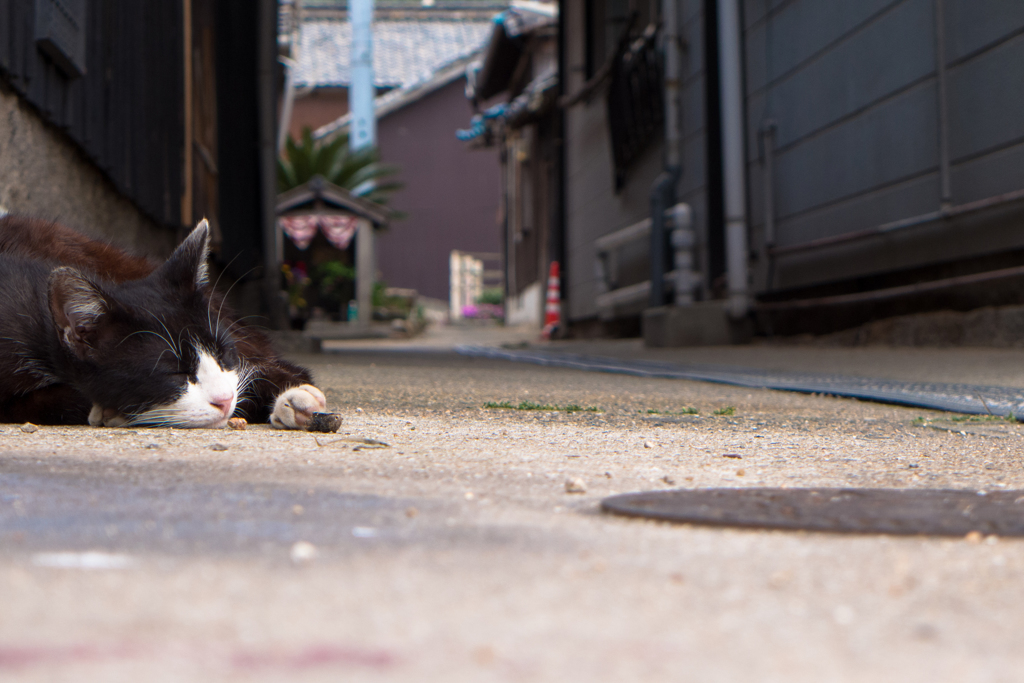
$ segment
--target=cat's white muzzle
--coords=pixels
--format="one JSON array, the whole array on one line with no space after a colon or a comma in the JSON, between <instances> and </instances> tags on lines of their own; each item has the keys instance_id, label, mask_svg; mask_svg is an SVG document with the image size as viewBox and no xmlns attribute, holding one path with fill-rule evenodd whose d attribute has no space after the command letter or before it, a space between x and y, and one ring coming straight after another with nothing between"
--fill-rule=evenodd
<instances>
[{"instance_id":1,"label":"cat's white muzzle","mask_svg":"<svg viewBox=\"0 0 1024 683\"><path fill-rule=\"evenodd\" d=\"M172 403L154 408L141 415L137 422L182 428L223 428L234 412L238 402L239 376L237 370L226 370L206 351L198 350L199 363L195 382L188 382L184 393Z\"/></svg>"}]
</instances>

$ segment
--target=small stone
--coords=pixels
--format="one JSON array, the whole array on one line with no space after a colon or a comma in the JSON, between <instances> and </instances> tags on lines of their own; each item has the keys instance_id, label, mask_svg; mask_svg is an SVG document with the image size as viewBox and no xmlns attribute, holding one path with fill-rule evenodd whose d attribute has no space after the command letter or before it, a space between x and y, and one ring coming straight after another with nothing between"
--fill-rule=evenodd
<instances>
[{"instance_id":1,"label":"small stone","mask_svg":"<svg viewBox=\"0 0 1024 683\"><path fill-rule=\"evenodd\" d=\"M565 483L565 489L566 493L575 494L581 494L586 493L587 489L585 482L580 478L574 478L572 479L567 479Z\"/></svg>"},{"instance_id":2,"label":"small stone","mask_svg":"<svg viewBox=\"0 0 1024 683\"><path fill-rule=\"evenodd\" d=\"M999 540L998 536L993 534L986 537L984 542L989 545L993 545L998 544Z\"/></svg>"},{"instance_id":3,"label":"small stone","mask_svg":"<svg viewBox=\"0 0 1024 683\"><path fill-rule=\"evenodd\" d=\"M304 509L302 505L297 504L293 506L292 510L293 514L297 515L301 515L304 513Z\"/></svg>"},{"instance_id":4,"label":"small stone","mask_svg":"<svg viewBox=\"0 0 1024 683\"><path fill-rule=\"evenodd\" d=\"M145 446L145 448L151 450L155 450L160 448L160 445L155 443L150 443Z\"/></svg>"},{"instance_id":5,"label":"small stone","mask_svg":"<svg viewBox=\"0 0 1024 683\"><path fill-rule=\"evenodd\" d=\"M964 540L970 543L981 543L983 539L983 536L981 532L977 530L973 530L965 535Z\"/></svg>"},{"instance_id":6,"label":"small stone","mask_svg":"<svg viewBox=\"0 0 1024 683\"><path fill-rule=\"evenodd\" d=\"M405 511L406 517L410 519L416 517L419 513L418 509L414 507L408 507Z\"/></svg>"},{"instance_id":7,"label":"small stone","mask_svg":"<svg viewBox=\"0 0 1024 683\"><path fill-rule=\"evenodd\" d=\"M670 475L666 475L662 477L662 481L666 484L669 485L673 485L676 483L673 477L669 476Z\"/></svg>"},{"instance_id":8,"label":"small stone","mask_svg":"<svg viewBox=\"0 0 1024 683\"><path fill-rule=\"evenodd\" d=\"M29 433L34 433L38 431L38 426L30 422L25 422L27 423L22 424L20 428L22 432Z\"/></svg>"},{"instance_id":9,"label":"small stone","mask_svg":"<svg viewBox=\"0 0 1024 683\"><path fill-rule=\"evenodd\" d=\"M607 479L611 479L613 478L613 474L610 472L606 471L604 474L604 475Z\"/></svg>"},{"instance_id":10,"label":"small stone","mask_svg":"<svg viewBox=\"0 0 1024 683\"><path fill-rule=\"evenodd\" d=\"M742 459L742 455L733 453L727 453L722 455L722 457L734 459Z\"/></svg>"},{"instance_id":11,"label":"small stone","mask_svg":"<svg viewBox=\"0 0 1024 683\"><path fill-rule=\"evenodd\" d=\"M298 541L291 547L290 554L291 561L296 564L305 564L310 562L316 558L318 554L318 549L311 543L304 541Z\"/></svg>"},{"instance_id":12,"label":"small stone","mask_svg":"<svg viewBox=\"0 0 1024 683\"><path fill-rule=\"evenodd\" d=\"M463 495L467 501L472 500L475 498L475 494L472 492L467 492Z\"/></svg>"},{"instance_id":13,"label":"small stone","mask_svg":"<svg viewBox=\"0 0 1024 683\"><path fill-rule=\"evenodd\" d=\"M736 470L736 475L739 476L745 476L745 470L741 468Z\"/></svg>"},{"instance_id":14,"label":"small stone","mask_svg":"<svg viewBox=\"0 0 1024 683\"><path fill-rule=\"evenodd\" d=\"M643 444L644 448L645 448L649 449L654 447L654 444L650 441L645 441Z\"/></svg>"},{"instance_id":15,"label":"small stone","mask_svg":"<svg viewBox=\"0 0 1024 683\"><path fill-rule=\"evenodd\" d=\"M320 412L314 412L306 426L307 431L327 433L333 433L338 431L342 423L342 417L336 413Z\"/></svg>"},{"instance_id":16,"label":"small stone","mask_svg":"<svg viewBox=\"0 0 1024 683\"><path fill-rule=\"evenodd\" d=\"M224 451L228 450L228 446L224 444L220 443L215 443L210 446L210 450L219 451Z\"/></svg>"},{"instance_id":17,"label":"small stone","mask_svg":"<svg viewBox=\"0 0 1024 683\"><path fill-rule=\"evenodd\" d=\"M245 418L239 417L234 417L229 419L227 425L230 429L235 430L242 430L246 429L248 423Z\"/></svg>"},{"instance_id":18,"label":"small stone","mask_svg":"<svg viewBox=\"0 0 1024 683\"><path fill-rule=\"evenodd\" d=\"M364 413L364 410L361 408L357 407L355 410L356 413L360 414Z\"/></svg>"}]
</instances>

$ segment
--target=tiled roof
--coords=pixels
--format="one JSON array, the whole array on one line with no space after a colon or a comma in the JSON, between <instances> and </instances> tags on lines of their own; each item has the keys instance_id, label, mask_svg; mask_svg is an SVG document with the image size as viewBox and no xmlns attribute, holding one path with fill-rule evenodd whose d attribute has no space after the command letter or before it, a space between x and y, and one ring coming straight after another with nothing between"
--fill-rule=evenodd
<instances>
[{"instance_id":1,"label":"tiled roof","mask_svg":"<svg viewBox=\"0 0 1024 683\"><path fill-rule=\"evenodd\" d=\"M377 87L403 87L430 78L439 68L482 49L490 37L494 25L492 21L431 19L427 20L376 20L373 26L374 80ZM351 30L348 21L318 19L304 21L302 28L300 58L296 78L298 87L348 86L350 80L350 58Z\"/></svg>"}]
</instances>

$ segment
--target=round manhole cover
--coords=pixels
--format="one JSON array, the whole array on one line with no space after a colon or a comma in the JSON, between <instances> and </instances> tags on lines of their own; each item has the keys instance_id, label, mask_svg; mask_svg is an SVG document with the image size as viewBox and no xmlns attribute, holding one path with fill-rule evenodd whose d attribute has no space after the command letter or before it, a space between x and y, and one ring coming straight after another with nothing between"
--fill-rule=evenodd
<instances>
[{"instance_id":1,"label":"round manhole cover","mask_svg":"<svg viewBox=\"0 0 1024 683\"><path fill-rule=\"evenodd\" d=\"M1024 536L1024 491L1004 491L986 492L957 490L883 489L799 489L749 488L735 489L673 490L619 495L606 498L601 505L605 512L670 521L711 525L779 529L862 533L917 534L961 536L973 531L1004 536Z\"/></svg>"}]
</instances>

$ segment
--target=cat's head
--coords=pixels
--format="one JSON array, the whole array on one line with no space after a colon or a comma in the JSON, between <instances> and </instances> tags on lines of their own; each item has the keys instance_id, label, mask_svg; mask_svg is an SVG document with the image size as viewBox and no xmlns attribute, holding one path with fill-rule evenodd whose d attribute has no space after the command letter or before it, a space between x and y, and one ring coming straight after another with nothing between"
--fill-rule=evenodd
<instances>
[{"instance_id":1,"label":"cat's head","mask_svg":"<svg viewBox=\"0 0 1024 683\"><path fill-rule=\"evenodd\" d=\"M165 262L146 279L113 284L90 277L71 267L54 269L49 281L49 305L55 328L75 373L77 387L97 406L123 414L129 425L188 427L223 427L236 408L246 373L230 335L229 322L221 320L219 306L211 303L211 287L208 281L209 227L204 219Z\"/></svg>"}]
</instances>

